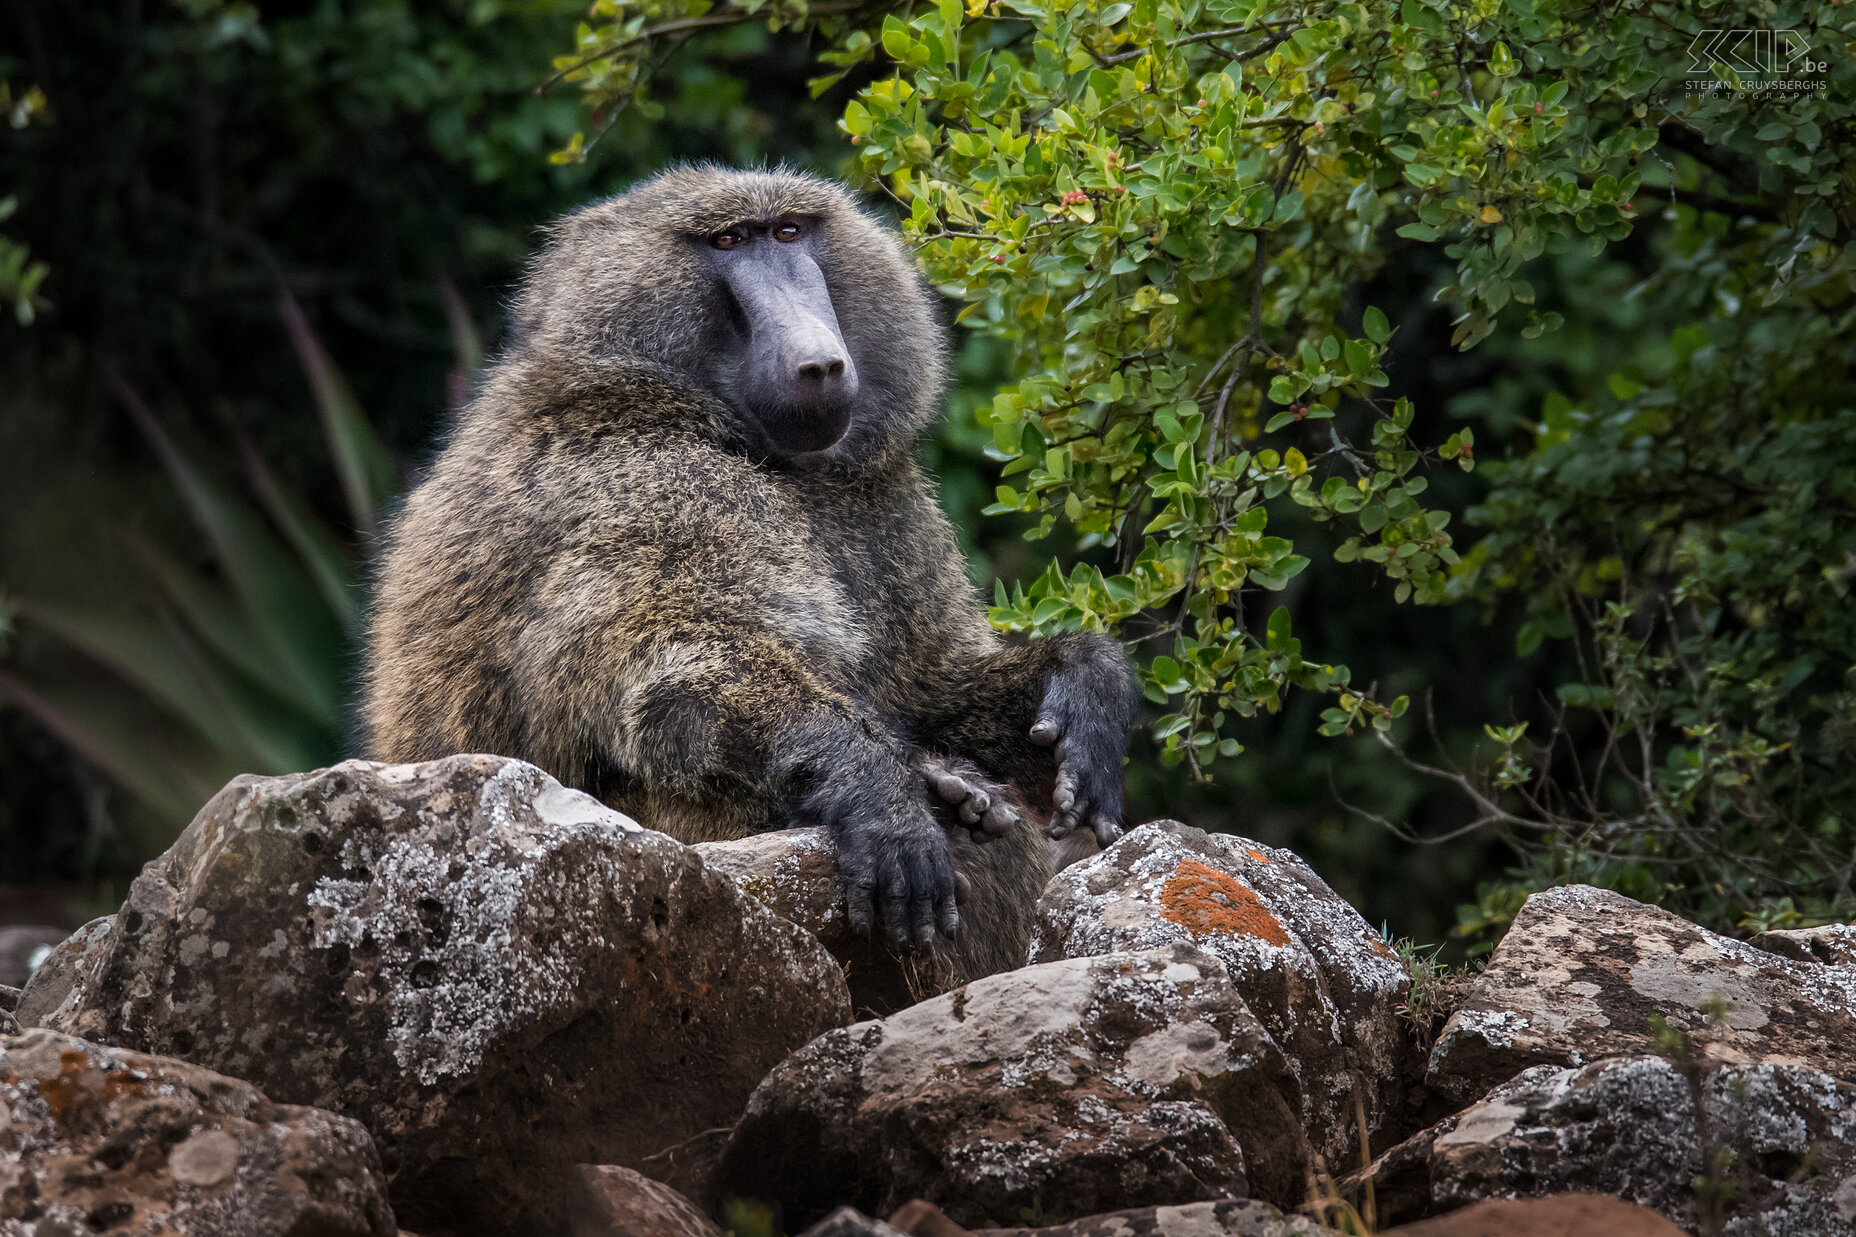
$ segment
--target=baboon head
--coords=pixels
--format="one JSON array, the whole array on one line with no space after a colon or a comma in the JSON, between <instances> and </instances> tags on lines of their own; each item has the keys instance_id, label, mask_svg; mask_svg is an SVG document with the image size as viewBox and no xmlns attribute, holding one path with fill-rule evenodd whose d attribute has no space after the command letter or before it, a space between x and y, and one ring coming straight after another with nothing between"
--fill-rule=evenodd
<instances>
[{"instance_id":1,"label":"baboon head","mask_svg":"<svg viewBox=\"0 0 1856 1237\"><path fill-rule=\"evenodd\" d=\"M575 367L648 367L719 396L734 435L756 453L783 459L861 461L914 437L935 416L943 373L944 343L931 297L892 233L860 210L844 187L787 170L739 171L697 165L675 169L568 216L552 228L547 246L532 263L519 303L516 348L551 354Z\"/></svg>"}]
</instances>

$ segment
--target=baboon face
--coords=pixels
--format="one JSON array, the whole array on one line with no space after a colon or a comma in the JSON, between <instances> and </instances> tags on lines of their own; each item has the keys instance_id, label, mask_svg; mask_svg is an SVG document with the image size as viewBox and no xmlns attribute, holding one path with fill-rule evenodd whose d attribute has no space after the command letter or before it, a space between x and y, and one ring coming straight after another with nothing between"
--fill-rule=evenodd
<instances>
[{"instance_id":1,"label":"baboon face","mask_svg":"<svg viewBox=\"0 0 1856 1237\"><path fill-rule=\"evenodd\" d=\"M832 182L783 170L748 172L698 166L673 170L568 217L553 229L548 248L533 262L520 304L518 346L546 350L582 364L654 367L720 397L737 438L756 454L792 460L862 461L916 435L935 416L943 370L943 341L930 296L892 234L857 208L847 191Z\"/></svg>"},{"instance_id":2,"label":"baboon face","mask_svg":"<svg viewBox=\"0 0 1856 1237\"><path fill-rule=\"evenodd\" d=\"M755 420L770 446L783 453L801 454L826 450L844 437L858 390L857 369L834 312L827 282L816 258L822 223L817 216L786 215L769 220L741 220L705 238L708 266L727 293L727 314L715 350L717 388Z\"/></svg>"}]
</instances>

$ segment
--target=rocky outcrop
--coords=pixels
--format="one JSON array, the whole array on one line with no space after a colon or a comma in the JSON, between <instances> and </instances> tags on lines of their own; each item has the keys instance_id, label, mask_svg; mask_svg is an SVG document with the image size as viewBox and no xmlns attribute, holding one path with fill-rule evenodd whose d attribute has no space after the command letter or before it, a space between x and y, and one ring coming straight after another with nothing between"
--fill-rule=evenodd
<instances>
[{"instance_id":1,"label":"rocky outcrop","mask_svg":"<svg viewBox=\"0 0 1856 1237\"><path fill-rule=\"evenodd\" d=\"M1856 967L1856 924L1834 924L1814 928L1764 931L1755 935L1747 942L1757 948L1799 961L1850 967Z\"/></svg>"},{"instance_id":2,"label":"rocky outcrop","mask_svg":"<svg viewBox=\"0 0 1856 1237\"><path fill-rule=\"evenodd\" d=\"M30 1027L55 1022L54 1014L70 997L72 992L91 971L114 922L114 915L93 919L61 942L53 946L35 969L23 989L15 1011L22 1025Z\"/></svg>"},{"instance_id":3,"label":"rocky outcrop","mask_svg":"<svg viewBox=\"0 0 1856 1237\"><path fill-rule=\"evenodd\" d=\"M1007 1228L980 1230L987 1237L1202 1237L1319 1237L1321 1230L1310 1218L1285 1214L1274 1206L1255 1200L1222 1200L1177 1206L1140 1208L1107 1213L1053 1226L1033 1228Z\"/></svg>"},{"instance_id":4,"label":"rocky outcrop","mask_svg":"<svg viewBox=\"0 0 1856 1237\"><path fill-rule=\"evenodd\" d=\"M401 1218L428 1237L459 1228L475 1233L550 1231L565 1223L565 1177L579 1163L637 1164L656 1152L733 1121L757 1081L788 1052L850 1017L840 969L814 939L751 900L684 845L649 831L519 761L468 755L408 767L352 762L305 776L237 779L209 803L167 854L146 867L89 965L43 1021L59 1029L144 1051L178 1056L257 1083L273 1096L363 1118L379 1142Z\"/></svg>"},{"instance_id":5,"label":"rocky outcrop","mask_svg":"<svg viewBox=\"0 0 1856 1237\"><path fill-rule=\"evenodd\" d=\"M1568 886L1529 897L1463 1005L1447 1022L1431 1054L1428 1079L1434 1090L1465 1103L1535 1064L1577 1065L1607 1057L1653 1052L1659 1038L1652 1017L1699 1042L1710 1060L1726 1063L1771 1062L1808 1066L1838 1078L1856 1079L1856 971L1795 961L1707 931L1663 910L1590 886Z\"/></svg>"},{"instance_id":6,"label":"rocky outcrop","mask_svg":"<svg viewBox=\"0 0 1856 1237\"><path fill-rule=\"evenodd\" d=\"M884 1216L915 1196L936 1204L963 1226L996 1224L1044 1203L1077 1214L1256 1194L1274 1201L1299 1202L1307 1156L1295 1116L1300 1098L1282 1055L1236 992L1222 962L1187 944L1162 949L1059 961L984 979L891 1016L828 1032L778 1066L757 1089L717 1169L716 1192L774 1203L787 1231L795 1231L841 1202Z\"/></svg>"},{"instance_id":7,"label":"rocky outcrop","mask_svg":"<svg viewBox=\"0 0 1856 1237\"><path fill-rule=\"evenodd\" d=\"M0 1230L10 1234L110 1233L113 1237L304 1237L393 1237L396 1231L375 1146L360 1123L324 1111L276 1104L253 1086L183 1062L103 1047L43 1029L0 1041Z\"/></svg>"},{"instance_id":8,"label":"rocky outcrop","mask_svg":"<svg viewBox=\"0 0 1856 1237\"><path fill-rule=\"evenodd\" d=\"M1809 1235L1848 1232L1856 1220L1856 1087L1807 1068L1769 1064L1709 1066L1697 1055L1686 1069L1660 1056L1637 1056L1575 1068L1533 1067L1378 1162L1374 1169L1390 1188L1379 1192L1395 1219L1411 1205L1412 1166L1421 1167L1430 1189L1425 1211L1450 1211L1481 1200L1576 1191L1611 1195L1651 1208L1692 1233L1703 1228L1711 1207L1723 1233Z\"/></svg>"},{"instance_id":9,"label":"rocky outcrop","mask_svg":"<svg viewBox=\"0 0 1856 1237\"><path fill-rule=\"evenodd\" d=\"M620 1166L580 1165L571 1186L573 1194L569 1237L724 1237L723 1230L680 1193L655 1180Z\"/></svg>"},{"instance_id":10,"label":"rocky outcrop","mask_svg":"<svg viewBox=\"0 0 1856 1237\"><path fill-rule=\"evenodd\" d=\"M1231 835L1215 835L1165 820L1138 827L1102 854L1059 873L1040 901L1029 957L1036 963L1188 942L1222 961L1234 986L1284 1053L1302 1088L1301 1116L1312 1144L1333 1164L1358 1163L1360 1140L1355 1094L1360 1085L1370 1131L1376 1135L1395 1113L1404 1076L1415 1071L1414 1051L1397 1015L1411 983L1406 969L1377 933L1294 854Z\"/></svg>"}]
</instances>

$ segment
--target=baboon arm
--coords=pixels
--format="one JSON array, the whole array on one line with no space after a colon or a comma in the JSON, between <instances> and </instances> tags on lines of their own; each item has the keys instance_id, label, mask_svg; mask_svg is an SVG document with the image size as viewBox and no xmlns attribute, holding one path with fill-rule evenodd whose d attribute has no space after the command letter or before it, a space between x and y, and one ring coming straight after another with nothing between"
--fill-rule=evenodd
<instances>
[{"instance_id":1,"label":"baboon arm","mask_svg":"<svg viewBox=\"0 0 1856 1237\"><path fill-rule=\"evenodd\" d=\"M624 776L653 789L697 799L719 790L724 798L752 797L828 827L836 844L851 927L866 935L878 916L896 944L926 943L938 929L951 935L958 922L952 854L946 835L930 813L925 786L903 743L842 695L821 684L794 653L766 635L733 630L705 641L666 645L623 681L606 685L609 716L591 719L602 756Z\"/></svg>"},{"instance_id":2,"label":"baboon arm","mask_svg":"<svg viewBox=\"0 0 1856 1237\"><path fill-rule=\"evenodd\" d=\"M1091 633L1072 633L1010 645L943 669L944 682L922 695L935 704L914 722L925 744L963 755L995 774L1026 788L1050 784L1052 836L1060 837L1076 826L1092 828L1105 846L1119 836L1123 811L1123 763L1140 698L1125 655L1115 641Z\"/></svg>"}]
</instances>

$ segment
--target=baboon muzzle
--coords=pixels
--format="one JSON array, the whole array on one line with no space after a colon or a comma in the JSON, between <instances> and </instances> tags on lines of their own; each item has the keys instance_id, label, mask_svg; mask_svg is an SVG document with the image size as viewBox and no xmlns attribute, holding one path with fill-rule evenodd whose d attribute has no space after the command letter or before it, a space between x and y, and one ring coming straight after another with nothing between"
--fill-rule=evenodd
<instances>
[{"instance_id":1,"label":"baboon muzzle","mask_svg":"<svg viewBox=\"0 0 1856 1237\"><path fill-rule=\"evenodd\" d=\"M785 452L802 453L824 450L837 442L848 428L852 403L858 391L858 375L838 324L822 271L803 246L761 239L726 260L722 274L745 318L748 332L746 363L740 369L741 397L776 447Z\"/></svg>"}]
</instances>

